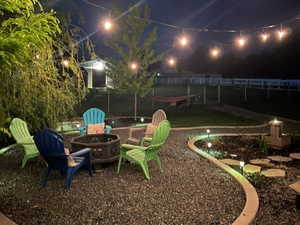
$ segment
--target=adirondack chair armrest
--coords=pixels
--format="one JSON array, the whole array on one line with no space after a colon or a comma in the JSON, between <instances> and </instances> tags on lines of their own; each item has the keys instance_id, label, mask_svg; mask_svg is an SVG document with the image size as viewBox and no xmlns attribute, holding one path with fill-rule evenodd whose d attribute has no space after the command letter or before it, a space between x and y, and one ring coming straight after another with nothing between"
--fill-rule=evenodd
<instances>
[{"instance_id":1,"label":"adirondack chair armrest","mask_svg":"<svg viewBox=\"0 0 300 225\"><path fill-rule=\"evenodd\" d=\"M146 126L142 127L130 127L129 132L129 137L133 137L133 133L139 131L143 131L143 133L146 129Z\"/></svg>"},{"instance_id":2,"label":"adirondack chair armrest","mask_svg":"<svg viewBox=\"0 0 300 225\"><path fill-rule=\"evenodd\" d=\"M17 144L13 144L6 147L0 149L0 154L2 154L18 146L20 144L15 143Z\"/></svg>"},{"instance_id":3,"label":"adirondack chair armrest","mask_svg":"<svg viewBox=\"0 0 300 225\"><path fill-rule=\"evenodd\" d=\"M83 156L89 154L90 154L91 150L91 148L86 148L84 149L83 149L79 151L75 152L71 154L69 154L73 157L78 157Z\"/></svg>"}]
</instances>

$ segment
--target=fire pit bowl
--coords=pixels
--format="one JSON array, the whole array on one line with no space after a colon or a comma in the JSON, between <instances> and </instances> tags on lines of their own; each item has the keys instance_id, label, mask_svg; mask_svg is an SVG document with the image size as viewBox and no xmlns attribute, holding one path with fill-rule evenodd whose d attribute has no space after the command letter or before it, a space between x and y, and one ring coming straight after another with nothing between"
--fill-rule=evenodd
<instances>
[{"instance_id":1,"label":"fire pit bowl","mask_svg":"<svg viewBox=\"0 0 300 225\"><path fill-rule=\"evenodd\" d=\"M88 135L76 137L75 137L71 140L71 144L72 152L75 152L85 148L91 148L92 150L92 163L107 163L112 162L118 159L119 155L120 143L120 139L118 135L108 134L92 134Z\"/></svg>"}]
</instances>

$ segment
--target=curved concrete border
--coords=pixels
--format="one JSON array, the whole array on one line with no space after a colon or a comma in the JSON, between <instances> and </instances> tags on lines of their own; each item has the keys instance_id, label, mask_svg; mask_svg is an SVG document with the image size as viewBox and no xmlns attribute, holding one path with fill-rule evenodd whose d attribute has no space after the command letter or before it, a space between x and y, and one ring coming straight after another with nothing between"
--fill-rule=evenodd
<instances>
[{"instance_id":1,"label":"curved concrete border","mask_svg":"<svg viewBox=\"0 0 300 225\"><path fill-rule=\"evenodd\" d=\"M254 220L259 207L259 200L258 195L255 189L248 180L239 173L230 167L224 164L218 160L202 150L196 147L194 143L199 140L203 139L207 137L207 135L202 135L194 138L188 141L188 147L205 158L209 160L219 167L224 170L237 180L242 187L245 193L246 197L246 202L243 210L239 217L231 224L234 225L251 225ZM210 135L213 136L225 136L222 134L213 134L215 135Z\"/></svg>"},{"instance_id":2,"label":"curved concrete border","mask_svg":"<svg viewBox=\"0 0 300 225\"><path fill-rule=\"evenodd\" d=\"M17 225L17 224L13 222L13 221L8 218L3 214L0 212L0 225Z\"/></svg>"}]
</instances>

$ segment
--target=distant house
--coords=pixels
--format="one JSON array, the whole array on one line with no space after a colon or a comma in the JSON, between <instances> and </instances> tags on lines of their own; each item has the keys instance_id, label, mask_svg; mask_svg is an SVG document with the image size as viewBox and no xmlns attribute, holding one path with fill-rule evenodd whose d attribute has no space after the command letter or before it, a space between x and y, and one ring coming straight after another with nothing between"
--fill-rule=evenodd
<instances>
[{"instance_id":1,"label":"distant house","mask_svg":"<svg viewBox=\"0 0 300 225\"><path fill-rule=\"evenodd\" d=\"M112 83L111 79L107 76L105 71L106 69L106 61L102 59L94 59L96 60L92 60L83 62L80 64L82 68L84 68L87 73L86 77L85 75L85 80L88 88L112 88Z\"/></svg>"}]
</instances>

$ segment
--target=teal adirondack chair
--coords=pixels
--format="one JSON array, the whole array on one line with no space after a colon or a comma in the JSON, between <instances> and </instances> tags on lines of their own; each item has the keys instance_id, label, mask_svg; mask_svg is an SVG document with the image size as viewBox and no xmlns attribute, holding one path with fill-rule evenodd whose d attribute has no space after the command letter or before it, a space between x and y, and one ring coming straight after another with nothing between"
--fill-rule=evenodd
<instances>
[{"instance_id":1,"label":"teal adirondack chair","mask_svg":"<svg viewBox=\"0 0 300 225\"><path fill-rule=\"evenodd\" d=\"M14 118L11 122L10 127L9 126L10 131L17 143L18 144L23 146L25 155L22 161L22 166L20 167L24 168L26 164L27 161L32 158L39 156L39 153L32 136L30 135L26 122L18 118Z\"/></svg>"},{"instance_id":2,"label":"teal adirondack chair","mask_svg":"<svg viewBox=\"0 0 300 225\"><path fill-rule=\"evenodd\" d=\"M168 120L163 120L154 131L150 145L148 147L126 144L121 145L118 167L116 172L119 173L123 158L141 166L145 176L149 181L150 178L149 171L147 162L151 160L155 160L157 163L162 173L162 169L160 159L158 154L161 148L166 141L168 136L169 136L171 126Z\"/></svg>"},{"instance_id":3,"label":"teal adirondack chair","mask_svg":"<svg viewBox=\"0 0 300 225\"><path fill-rule=\"evenodd\" d=\"M87 130L87 125L91 124L104 123L105 117L105 113L101 110L97 108L91 108L86 111L85 111L83 115L84 124L81 128L80 126L80 134L81 136L86 134ZM110 133L112 129L112 127L108 125L106 125L105 128L105 133Z\"/></svg>"}]
</instances>

